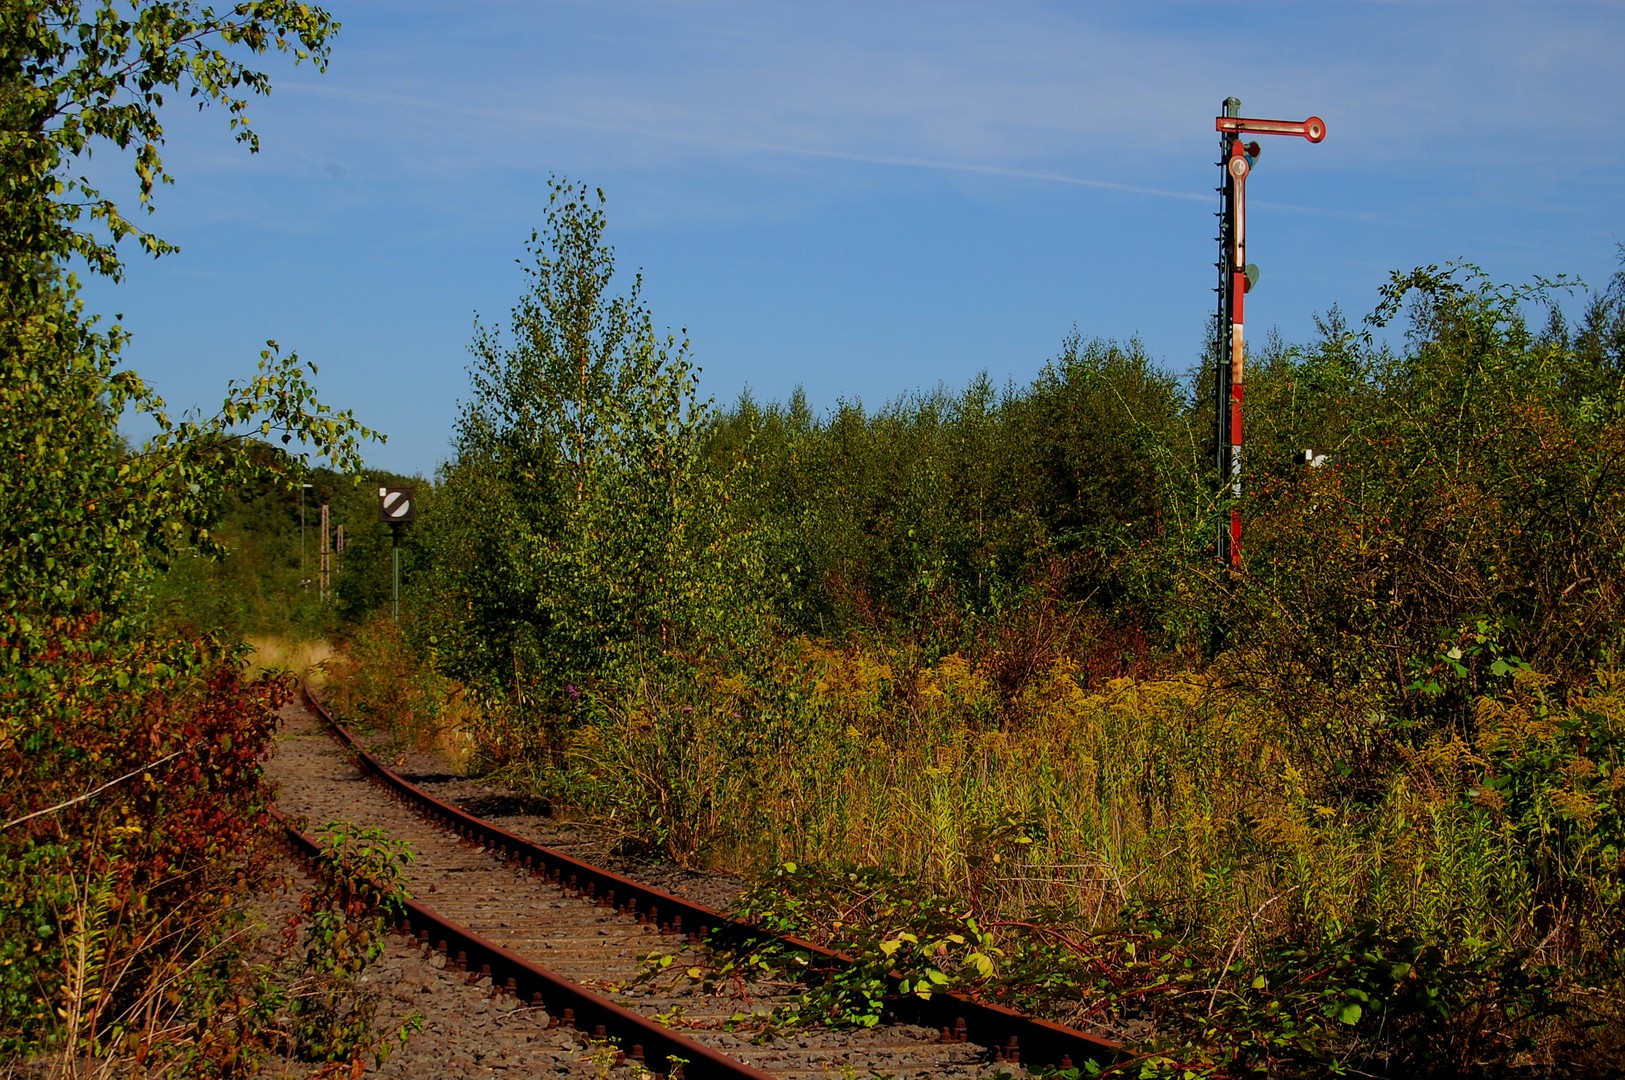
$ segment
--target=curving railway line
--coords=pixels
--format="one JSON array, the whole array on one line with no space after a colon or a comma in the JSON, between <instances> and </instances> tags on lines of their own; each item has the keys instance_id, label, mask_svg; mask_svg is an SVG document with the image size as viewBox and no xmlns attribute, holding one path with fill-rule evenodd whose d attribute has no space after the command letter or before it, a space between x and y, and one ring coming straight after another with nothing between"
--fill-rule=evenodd
<instances>
[{"instance_id":1,"label":"curving railway line","mask_svg":"<svg viewBox=\"0 0 1625 1080\"><path fill-rule=\"evenodd\" d=\"M469 984L525 1006L543 1031L565 1027L608 1052L609 1059L656 1075L711 1078L888 1076L970 1078L1061 1070L1122 1060L1121 1047L1086 1033L956 995L899 999L886 1023L870 1029L774 1028L774 1008L794 1001L801 986L778 978L710 980L689 977L694 968L709 969L707 941L729 943L761 938L761 932L716 911L581 860L474 816L417 788L370 753L306 691L310 719L287 725L266 773L278 786L278 810L296 847L313 854L314 843L299 826L338 818L410 841L416 855L406 874L411 895L403 934L440 968L458 971ZM845 958L807 942L786 939L818 972L841 966ZM656 953L674 958L654 979L646 958Z\"/></svg>"}]
</instances>

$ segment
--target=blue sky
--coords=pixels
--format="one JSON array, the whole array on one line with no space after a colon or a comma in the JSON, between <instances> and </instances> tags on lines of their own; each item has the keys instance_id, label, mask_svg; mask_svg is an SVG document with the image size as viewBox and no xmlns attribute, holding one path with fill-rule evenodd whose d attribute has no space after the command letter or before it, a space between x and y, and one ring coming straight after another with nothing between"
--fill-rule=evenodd
<instances>
[{"instance_id":1,"label":"blue sky","mask_svg":"<svg viewBox=\"0 0 1625 1080\"><path fill-rule=\"evenodd\" d=\"M183 250L156 263L132 252L125 282L90 286L92 307L121 314L135 337L125 356L177 408L217 405L228 378L247 376L267 337L319 364L321 394L390 436L371 464L428 476L448 455L475 316L500 324L524 287L516 260L543 216L551 173L604 188L619 267L641 271L656 324L690 331L704 394L728 405L748 386L759 400L783 400L799 384L819 410L856 398L871 406L987 371L996 384L1029 382L1074 326L1086 337L1139 338L1162 365L1182 374L1199 358L1213 305L1216 114L1224 96L1240 96L1245 116L1326 120L1326 142L1271 138L1249 183L1249 256L1264 272L1247 305L1249 336L1309 340L1316 315L1337 304L1355 318L1370 310L1389 271L1465 258L1504 282L1568 273L1601 288L1616 269L1625 232L1625 4L1427 0L1258 4L673 0L437 3L330 3L342 25L327 74L271 63L275 92L250 107L264 150L252 157L228 138L223 113L172 112L165 155L177 183L160 191L151 227ZM95 164L110 195L130 193L104 153Z\"/></svg>"}]
</instances>

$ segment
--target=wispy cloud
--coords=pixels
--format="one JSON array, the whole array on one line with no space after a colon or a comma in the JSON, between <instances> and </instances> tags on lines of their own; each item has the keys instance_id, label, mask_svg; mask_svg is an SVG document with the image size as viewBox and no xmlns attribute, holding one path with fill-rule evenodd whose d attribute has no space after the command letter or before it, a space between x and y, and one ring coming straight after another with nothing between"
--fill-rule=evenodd
<instances>
[{"instance_id":1,"label":"wispy cloud","mask_svg":"<svg viewBox=\"0 0 1625 1080\"><path fill-rule=\"evenodd\" d=\"M391 167L480 170L535 158L590 158L610 169L659 169L713 159L737 166L791 154L801 158L965 172L1182 198L1157 180L1204 135L1221 96L1239 92L1252 114L1322 114L1334 136L1316 155L1321 167L1378 166L1385 159L1431 153L1455 162L1501 160L1520 136L1616 154L1622 136L1609 103L1624 95L1625 22L1616 9L1587 7L1555 26L1550 5L1489 3L1404 6L1277 5L1220 21L1196 4L1143 5L1132 18L1112 9L1055 7L1034 3L944 5L925 18L914 6L772 3L508 5L487 16L479 50L448 48L444 56L400 57L387 36L375 46L360 25L360 52L323 79L297 84L333 107L309 116L335 147L393 157Z\"/></svg>"},{"instance_id":2,"label":"wispy cloud","mask_svg":"<svg viewBox=\"0 0 1625 1080\"><path fill-rule=\"evenodd\" d=\"M1154 355L1184 356L1205 337L1211 288L1214 113L1224 95L1240 95L1248 115L1325 118L1331 135L1316 148L1274 139L1249 200L1260 212L1253 231L1266 274L1258 317L1307 334L1309 313L1337 301L1360 311L1388 268L1469 256L1505 280L1570 269L1606 281L1625 222L1616 194L1625 133L1615 114L1625 91L1625 5L1525 0L1376 0L1366 3L1151 1L1132 5L1053 0L487 0L459 7L436 0L347 0L330 72L275 66L276 94L249 110L265 134L265 153L251 160L223 136L224 116L174 112L167 154L180 185L161 194L157 229L189 247L180 260L134 264L116 303L138 330L133 361L213 373L251 325L323 358L324 379L353 379L353 397L381 409L386 389L419 405L382 425L438 446L457 387L466 314L512 296L514 240L535 221L549 171L601 184L610 192L616 241L705 341L709 375L766 386L824 377L828 392L880 396L1002 359L1038 356L1071 321L1108 333L1143 332ZM126 161L108 189L129 184Z\"/></svg>"},{"instance_id":3,"label":"wispy cloud","mask_svg":"<svg viewBox=\"0 0 1625 1080\"><path fill-rule=\"evenodd\" d=\"M553 128L629 137L643 143L664 143L700 151L718 151L731 157L750 156L787 157L837 161L897 168L961 173L1084 187L1179 200L1211 202L1210 195L1098 179L1057 170L868 152L727 135L709 126L696 129L680 125L652 126L525 110L466 105L409 94L316 86L306 88L306 92L333 100L346 100L371 107L387 107L420 118L428 114L441 114L443 121L461 127L467 139L467 122L478 121L481 130L525 131L536 142L540 131ZM480 168L482 163L460 158L465 168Z\"/></svg>"},{"instance_id":4,"label":"wispy cloud","mask_svg":"<svg viewBox=\"0 0 1625 1080\"><path fill-rule=\"evenodd\" d=\"M589 4L496 4L453 18L430 6L359 9L332 72L282 79L267 112L283 121L300 153L262 162L301 182L326 183L331 206L351 206L383 183L456 216L480 215L504 197L527 199L537 176L556 171L622 187L674 192L665 212L702 220L775 213L897 184L906 172L1072 187L1194 205L1212 200L1204 158L1219 97L1236 92L1249 115L1322 116L1331 128L1328 142L1295 157L1294 176L1340 177L1349 196L1272 204L1310 214L1371 219L1401 178L1491 201L1551 199L1564 181L1547 162L1567 170L1610 169L1625 148L1610 102L1625 96L1625 10L1594 5L1505 3L1274 5L1221 16L1205 3L1164 3L1125 8L945 2L924 19L912 5L597 1ZM235 171L251 167L228 151L217 163Z\"/></svg>"}]
</instances>

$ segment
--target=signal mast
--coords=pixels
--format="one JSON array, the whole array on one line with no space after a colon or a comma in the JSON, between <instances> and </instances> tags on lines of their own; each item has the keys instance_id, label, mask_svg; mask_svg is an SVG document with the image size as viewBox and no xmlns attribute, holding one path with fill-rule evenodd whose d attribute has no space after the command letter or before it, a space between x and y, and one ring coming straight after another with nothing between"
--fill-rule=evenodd
<instances>
[{"instance_id":1,"label":"signal mast","mask_svg":"<svg viewBox=\"0 0 1625 1080\"><path fill-rule=\"evenodd\" d=\"M1244 295L1258 282L1258 266L1246 262L1245 205L1246 181L1262 150L1257 140L1242 142L1245 135L1294 135L1318 144L1326 135L1325 123L1316 115L1300 122L1241 118L1239 98L1229 97L1223 103L1223 112L1215 121L1220 140L1222 177L1219 244L1220 248L1216 350L1215 415L1218 471L1221 479L1228 478L1232 506L1228 522L1221 521L1217 529L1217 561L1240 569L1242 522L1239 500L1242 493L1242 409L1244 386Z\"/></svg>"}]
</instances>

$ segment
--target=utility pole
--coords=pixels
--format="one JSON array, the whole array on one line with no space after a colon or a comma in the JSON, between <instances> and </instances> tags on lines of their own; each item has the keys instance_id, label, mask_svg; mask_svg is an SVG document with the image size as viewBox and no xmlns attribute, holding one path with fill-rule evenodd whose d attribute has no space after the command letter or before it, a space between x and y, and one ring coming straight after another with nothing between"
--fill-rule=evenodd
<instances>
[{"instance_id":1,"label":"utility pole","mask_svg":"<svg viewBox=\"0 0 1625 1080\"><path fill-rule=\"evenodd\" d=\"M322 503L320 509L320 533L318 546L319 556L319 585L321 602L326 603L330 580L330 508L328 503Z\"/></svg>"},{"instance_id":2,"label":"utility pole","mask_svg":"<svg viewBox=\"0 0 1625 1080\"><path fill-rule=\"evenodd\" d=\"M1301 122L1241 118L1239 98L1229 97L1223 102L1221 115L1216 118L1216 130L1221 133L1219 165L1222 171L1219 246L1219 301L1215 324L1216 341L1215 402L1216 454L1221 485L1227 483L1232 504L1228 519L1218 524L1216 551L1218 561L1239 570L1241 563L1242 516L1239 501L1242 494L1242 408L1244 393L1244 296L1258 281L1258 267L1246 261L1245 201L1246 181L1262 150L1257 141L1242 142L1243 135L1294 135L1316 144L1326 137L1325 123L1315 115Z\"/></svg>"},{"instance_id":3,"label":"utility pole","mask_svg":"<svg viewBox=\"0 0 1625 1080\"><path fill-rule=\"evenodd\" d=\"M300 491L300 586L301 590L306 589L308 582L306 563L306 501L305 492L314 486L309 483L302 483Z\"/></svg>"}]
</instances>

